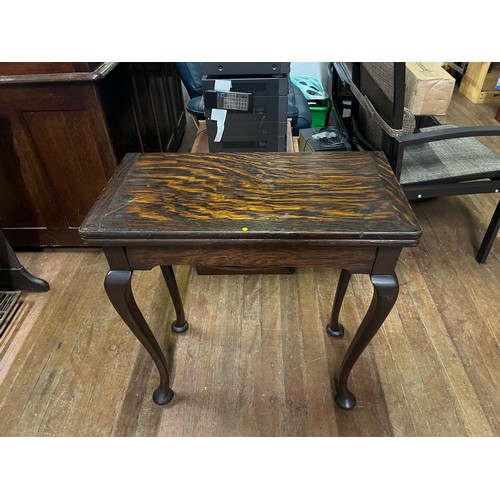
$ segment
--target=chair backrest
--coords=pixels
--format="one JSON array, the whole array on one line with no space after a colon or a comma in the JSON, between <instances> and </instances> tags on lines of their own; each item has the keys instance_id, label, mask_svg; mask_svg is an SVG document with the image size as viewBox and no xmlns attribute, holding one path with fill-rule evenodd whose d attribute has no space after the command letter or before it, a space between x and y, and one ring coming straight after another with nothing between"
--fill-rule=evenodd
<instances>
[{"instance_id":1,"label":"chair backrest","mask_svg":"<svg viewBox=\"0 0 500 500\"><path fill-rule=\"evenodd\" d=\"M362 62L352 63L352 81L360 91L367 98L384 121L391 129L401 129L404 125L404 110L405 76L406 68L404 62ZM353 133L356 141L365 149L383 151L392 164L395 146L394 138L386 132L367 110L360 104L358 100L354 98L352 111L353 123Z\"/></svg>"},{"instance_id":2,"label":"chair backrest","mask_svg":"<svg viewBox=\"0 0 500 500\"><path fill-rule=\"evenodd\" d=\"M201 96L203 92L202 85L202 76L201 63L197 62L176 62L175 65L177 71L191 99Z\"/></svg>"}]
</instances>

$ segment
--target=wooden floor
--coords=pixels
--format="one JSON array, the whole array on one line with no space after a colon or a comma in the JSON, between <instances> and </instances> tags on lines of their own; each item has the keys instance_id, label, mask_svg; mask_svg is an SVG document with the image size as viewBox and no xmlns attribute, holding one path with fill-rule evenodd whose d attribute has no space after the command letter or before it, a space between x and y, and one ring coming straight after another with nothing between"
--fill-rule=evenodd
<instances>
[{"instance_id":1,"label":"wooden floor","mask_svg":"<svg viewBox=\"0 0 500 500\"><path fill-rule=\"evenodd\" d=\"M97 249L49 249L39 252L18 252L18 256L27 269L50 282L51 290L43 294L23 293L20 309L0 341L0 436L500 436L500 237L496 240L486 265L477 265L474 256L499 198L498 194L435 199L413 205L424 232L418 248L404 249L397 270L401 288L396 306L351 373L350 386L358 399L358 406L350 413L337 408L333 402L332 376L369 303L372 288L367 276L353 276L341 316L347 332L343 340L329 338L325 333L339 270L307 268L290 275L200 276L192 267L176 267L190 328L186 335L175 336L168 328L175 315L159 269L134 274L133 286L138 303L172 363L174 399L167 407L157 407L150 398L159 378L152 362L110 305L102 286L107 267L103 254ZM499 124L494 120L497 105L473 105L457 92L445 121L461 124ZM188 150L193 137L191 122L183 147ZM500 138L485 141L500 154Z\"/></svg>"}]
</instances>

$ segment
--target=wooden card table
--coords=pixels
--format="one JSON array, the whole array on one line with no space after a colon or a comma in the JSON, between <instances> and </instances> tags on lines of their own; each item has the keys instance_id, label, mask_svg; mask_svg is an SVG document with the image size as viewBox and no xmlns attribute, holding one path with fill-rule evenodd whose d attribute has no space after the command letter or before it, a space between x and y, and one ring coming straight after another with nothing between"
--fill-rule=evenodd
<instances>
[{"instance_id":1,"label":"wooden card table","mask_svg":"<svg viewBox=\"0 0 500 500\"><path fill-rule=\"evenodd\" d=\"M110 266L104 285L109 298L119 314L147 350L159 370L160 382L152 397L157 404L167 404L172 398L166 358L137 305L131 290L132 273L136 270L149 270L158 265L162 270L177 316L171 328L176 333L186 332L188 326L172 265L189 265L258 267L287 266L295 267L330 266L342 269L326 333L339 338L344 332L339 320L341 305L352 273L369 274L374 288L372 302L345 355L335 380L337 405L345 409L353 408L357 401L346 385L352 367L386 318L397 298L399 285L394 271L402 247L418 245L421 230L409 205L382 153L352 152L318 152L312 153L246 153L128 154L81 226L80 233L86 245L102 246Z\"/></svg>"}]
</instances>

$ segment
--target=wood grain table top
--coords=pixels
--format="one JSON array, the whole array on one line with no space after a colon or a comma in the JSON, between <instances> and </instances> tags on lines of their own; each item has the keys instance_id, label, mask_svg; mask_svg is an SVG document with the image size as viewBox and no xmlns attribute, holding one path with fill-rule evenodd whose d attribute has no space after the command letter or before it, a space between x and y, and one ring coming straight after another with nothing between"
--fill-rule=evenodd
<instances>
[{"instance_id":1,"label":"wood grain table top","mask_svg":"<svg viewBox=\"0 0 500 500\"><path fill-rule=\"evenodd\" d=\"M215 238L231 239L268 238L328 239L358 242L376 240L384 244L417 245L420 235L420 227L399 185L382 153L352 152L260 153L164 153L128 154L81 226L80 235L88 244L116 244L120 239L131 241Z\"/></svg>"}]
</instances>

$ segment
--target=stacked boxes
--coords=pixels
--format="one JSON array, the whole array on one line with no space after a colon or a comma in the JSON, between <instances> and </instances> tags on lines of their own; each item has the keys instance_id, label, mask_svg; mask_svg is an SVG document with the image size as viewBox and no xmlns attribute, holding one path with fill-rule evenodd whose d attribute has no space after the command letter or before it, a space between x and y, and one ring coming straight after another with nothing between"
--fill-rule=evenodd
<instances>
[{"instance_id":1,"label":"stacked boxes","mask_svg":"<svg viewBox=\"0 0 500 500\"><path fill-rule=\"evenodd\" d=\"M210 152L275 151L286 151L287 118L290 63L201 63L203 75L202 82ZM219 96L239 92L250 103L247 110L224 109ZM219 102L214 96L218 92Z\"/></svg>"}]
</instances>

